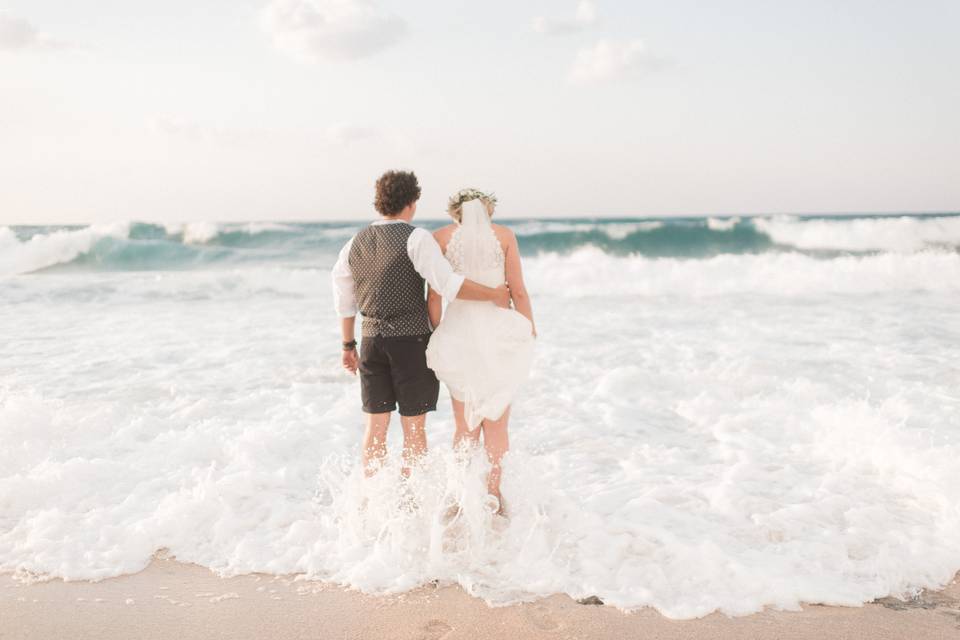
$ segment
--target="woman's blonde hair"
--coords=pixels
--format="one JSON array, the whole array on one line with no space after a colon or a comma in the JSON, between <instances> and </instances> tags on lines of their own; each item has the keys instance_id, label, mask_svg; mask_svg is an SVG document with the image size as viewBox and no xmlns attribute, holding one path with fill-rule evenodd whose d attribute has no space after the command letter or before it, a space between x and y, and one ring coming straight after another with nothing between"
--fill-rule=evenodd
<instances>
[{"instance_id":1,"label":"woman's blonde hair","mask_svg":"<svg viewBox=\"0 0 960 640\"><path fill-rule=\"evenodd\" d=\"M462 222L462 208L464 203L450 204L447 211L450 216L459 223ZM478 198L484 205L487 211L488 215L492 217L495 207L495 201L492 201L487 198Z\"/></svg>"},{"instance_id":2,"label":"woman's blonde hair","mask_svg":"<svg viewBox=\"0 0 960 640\"><path fill-rule=\"evenodd\" d=\"M480 200L484 205L487 211L488 215L492 216L497 202L496 196L492 193L486 193L473 188L461 190L449 198L447 211L450 216L459 223L462 221L462 208L464 203L473 200Z\"/></svg>"}]
</instances>

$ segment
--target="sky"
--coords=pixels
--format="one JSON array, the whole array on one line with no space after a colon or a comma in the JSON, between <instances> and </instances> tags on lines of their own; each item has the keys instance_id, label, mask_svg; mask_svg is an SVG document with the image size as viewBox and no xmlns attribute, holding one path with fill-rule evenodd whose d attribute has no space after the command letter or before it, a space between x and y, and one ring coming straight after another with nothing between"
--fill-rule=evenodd
<instances>
[{"instance_id":1,"label":"sky","mask_svg":"<svg viewBox=\"0 0 960 640\"><path fill-rule=\"evenodd\" d=\"M372 217L373 181L387 168L415 170L423 187L419 216L442 217L448 195L465 186L494 192L505 217L539 217L939 211L960 211L960 1L808 0L797 2L730 0L719 2L620 0L422 0L104 0L100 1L0 0L0 224L40 224L114 221L358 220Z\"/></svg>"}]
</instances>

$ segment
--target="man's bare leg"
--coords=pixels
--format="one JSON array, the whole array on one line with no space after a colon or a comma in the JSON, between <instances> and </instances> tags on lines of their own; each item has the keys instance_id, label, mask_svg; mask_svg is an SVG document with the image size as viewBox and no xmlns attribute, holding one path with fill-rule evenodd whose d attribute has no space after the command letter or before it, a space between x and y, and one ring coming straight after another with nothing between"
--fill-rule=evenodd
<instances>
[{"instance_id":1,"label":"man's bare leg","mask_svg":"<svg viewBox=\"0 0 960 640\"><path fill-rule=\"evenodd\" d=\"M427 441L425 429L426 413L416 416L401 416L401 422L403 429L403 465L402 472L405 477L409 477L412 466L422 458L427 452Z\"/></svg>"},{"instance_id":2,"label":"man's bare leg","mask_svg":"<svg viewBox=\"0 0 960 640\"><path fill-rule=\"evenodd\" d=\"M384 462L387 454L386 439L391 413L366 414L366 427L362 445L363 449L362 455L364 470L367 477L374 475Z\"/></svg>"}]
</instances>

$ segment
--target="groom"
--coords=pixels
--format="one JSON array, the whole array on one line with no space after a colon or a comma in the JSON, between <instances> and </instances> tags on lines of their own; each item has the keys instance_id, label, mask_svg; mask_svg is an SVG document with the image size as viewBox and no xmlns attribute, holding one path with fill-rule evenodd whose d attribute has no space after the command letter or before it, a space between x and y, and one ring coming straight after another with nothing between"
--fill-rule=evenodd
<instances>
[{"instance_id":1,"label":"groom","mask_svg":"<svg viewBox=\"0 0 960 640\"><path fill-rule=\"evenodd\" d=\"M412 172L388 171L377 180L375 202L380 218L357 233L342 249L332 272L335 309L340 318L343 343L342 364L351 373L360 373L362 408L366 415L366 427L363 442L363 464L368 477L375 472L386 456L386 434L392 412L398 407L403 431L403 474L409 475L411 464L427 450L425 429L426 413L435 410L439 391L439 382L426 364L425 353L432 329L428 319L425 291L425 281L445 298L488 301L509 309L510 297L507 287L490 288L464 278L453 271L431 233L411 225L421 191L416 177ZM363 315L361 348L358 356L355 335L355 318L358 310Z\"/></svg>"}]
</instances>

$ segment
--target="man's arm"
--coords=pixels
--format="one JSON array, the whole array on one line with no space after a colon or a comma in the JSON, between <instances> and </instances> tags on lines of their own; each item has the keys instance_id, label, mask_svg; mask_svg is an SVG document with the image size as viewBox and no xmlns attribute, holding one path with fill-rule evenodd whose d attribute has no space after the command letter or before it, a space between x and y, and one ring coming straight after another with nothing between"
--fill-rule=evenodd
<instances>
[{"instance_id":1,"label":"man's arm","mask_svg":"<svg viewBox=\"0 0 960 640\"><path fill-rule=\"evenodd\" d=\"M355 346L355 317L357 311L353 277L349 265L349 255L353 240L351 239L342 249L331 272L335 310L340 319L342 339L344 344L342 351L342 365L349 372L355 374L358 368L358 358ZM354 346L347 346L352 342Z\"/></svg>"},{"instance_id":2,"label":"man's arm","mask_svg":"<svg viewBox=\"0 0 960 640\"><path fill-rule=\"evenodd\" d=\"M357 312L353 275L349 265L349 256L354 238L350 239L341 250L331 272L334 308L338 316L342 318L355 316Z\"/></svg>"},{"instance_id":3,"label":"man's arm","mask_svg":"<svg viewBox=\"0 0 960 640\"><path fill-rule=\"evenodd\" d=\"M419 274L442 296L448 299L458 298L466 300L489 301L503 308L510 308L510 293L505 285L495 288L488 287L465 278L455 273L432 235L424 229L417 228L409 237L407 247L409 256Z\"/></svg>"},{"instance_id":4,"label":"man's arm","mask_svg":"<svg viewBox=\"0 0 960 640\"><path fill-rule=\"evenodd\" d=\"M432 286L428 287L427 304L428 315L432 329L436 329L439 325L442 318L442 300L440 295Z\"/></svg>"},{"instance_id":5,"label":"man's arm","mask_svg":"<svg viewBox=\"0 0 960 640\"><path fill-rule=\"evenodd\" d=\"M355 316L341 318L341 331L344 345L342 351L342 366L348 371L353 374L357 373L359 362L355 339ZM352 343L352 346L346 346Z\"/></svg>"},{"instance_id":6,"label":"man's arm","mask_svg":"<svg viewBox=\"0 0 960 640\"><path fill-rule=\"evenodd\" d=\"M455 297L463 300L486 301L492 302L498 306L507 309L511 308L511 298L509 290L506 285L502 285L496 288L487 287L469 279L464 279L463 283Z\"/></svg>"}]
</instances>

